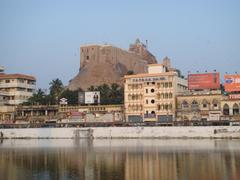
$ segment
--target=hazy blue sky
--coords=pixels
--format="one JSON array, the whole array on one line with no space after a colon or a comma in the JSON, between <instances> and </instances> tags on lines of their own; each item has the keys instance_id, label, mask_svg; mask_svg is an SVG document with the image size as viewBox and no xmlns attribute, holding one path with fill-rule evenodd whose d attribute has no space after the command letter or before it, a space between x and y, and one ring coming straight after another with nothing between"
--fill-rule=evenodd
<instances>
[{"instance_id":1,"label":"hazy blue sky","mask_svg":"<svg viewBox=\"0 0 240 180\"><path fill-rule=\"evenodd\" d=\"M24 73L33 75L37 77L37 86L43 88L47 88L50 81L55 78L60 78L66 85L70 79L76 75L79 69L79 46L88 43L108 43L128 50L128 45L139 38L143 41L148 40L148 46L150 51L157 57L160 62L163 57L167 56L171 58L173 65L181 70L185 74L189 71L193 72L206 70L211 71L215 69L223 73L227 72L232 74L236 71L240 73L240 0L201 0L197 1L191 0L168 0L164 1L160 0L153 1L149 0L121 0L117 1L111 0L70 0L66 1L56 0L0 0L0 65L5 66L7 73Z\"/></svg>"}]
</instances>

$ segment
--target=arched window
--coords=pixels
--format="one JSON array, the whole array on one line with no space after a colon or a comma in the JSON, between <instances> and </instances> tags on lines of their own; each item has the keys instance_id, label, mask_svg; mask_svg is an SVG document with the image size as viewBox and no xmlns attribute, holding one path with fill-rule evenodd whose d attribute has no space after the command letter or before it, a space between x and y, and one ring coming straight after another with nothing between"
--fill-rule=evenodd
<instances>
[{"instance_id":1,"label":"arched window","mask_svg":"<svg viewBox=\"0 0 240 180\"><path fill-rule=\"evenodd\" d=\"M183 101L182 106L183 109L185 109L189 107L188 102L187 101Z\"/></svg>"},{"instance_id":2,"label":"arched window","mask_svg":"<svg viewBox=\"0 0 240 180\"><path fill-rule=\"evenodd\" d=\"M229 115L229 108L228 104L224 104L223 109L223 114L225 115Z\"/></svg>"},{"instance_id":3,"label":"arched window","mask_svg":"<svg viewBox=\"0 0 240 180\"><path fill-rule=\"evenodd\" d=\"M235 103L233 106L233 115L238 115L239 113L239 108L238 104Z\"/></svg>"},{"instance_id":4,"label":"arched window","mask_svg":"<svg viewBox=\"0 0 240 180\"><path fill-rule=\"evenodd\" d=\"M165 110L168 110L168 104L165 104L164 107Z\"/></svg>"},{"instance_id":5,"label":"arched window","mask_svg":"<svg viewBox=\"0 0 240 180\"><path fill-rule=\"evenodd\" d=\"M195 100L194 99L191 105L192 109L198 109L199 107L198 102Z\"/></svg>"},{"instance_id":6,"label":"arched window","mask_svg":"<svg viewBox=\"0 0 240 180\"><path fill-rule=\"evenodd\" d=\"M213 108L218 108L219 106L219 101L217 99L213 99L212 104L213 104Z\"/></svg>"},{"instance_id":7,"label":"arched window","mask_svg":"<svg viewBox=\"0 0 240 180\"><path fill-rule=\"evenodd\" d=\"M202 102L202 106L203 108L207 108L209 103L208 102L205 98Z\"/></svg>"},{"instance_id":8,"label":"arched window","mask_svg":"<svg viewBox=\"0 0 240 180\"><path fill-rule=\"evenodd\" d=\"M172 93L169 93L169 98L172 98L173 97Z\"/></svg>"},{"instance_id":9,"label":"arched window","mask_svg":"<svg viewBox=\"0 0 240 180\"><path fill-rule=\"evenodd\" d=\"M168 93L165 93L165 98L168 99Z\"/></svg>"}]
</instances>

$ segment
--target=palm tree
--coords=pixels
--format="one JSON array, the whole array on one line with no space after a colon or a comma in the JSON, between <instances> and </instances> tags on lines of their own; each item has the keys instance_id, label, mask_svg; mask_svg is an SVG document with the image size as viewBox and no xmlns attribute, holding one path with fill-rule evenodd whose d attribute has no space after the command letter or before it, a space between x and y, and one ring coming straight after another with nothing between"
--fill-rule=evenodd
<instances>
[{"instance_id":1,"label":"palm tree","mask_svg":"<svg viewBox=\"0 0 240 180\"><path fill-rule=\"evenodd\" d=\"M53 80L49 83L50 87L49 90L50 88L50 96L52 96L55 102L53 103L55 104L57 103L60 96L60 95L64 89L64 88L63 84L61 80L57 78L57 79Z\"/></svg>"}]
</instances>

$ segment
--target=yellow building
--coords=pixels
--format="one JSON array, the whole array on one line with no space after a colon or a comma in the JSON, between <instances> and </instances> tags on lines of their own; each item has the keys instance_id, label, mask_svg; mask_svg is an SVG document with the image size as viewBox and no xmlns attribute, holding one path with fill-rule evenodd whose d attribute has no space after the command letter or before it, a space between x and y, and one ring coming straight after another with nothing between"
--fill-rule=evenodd
<instances>
[{"instance_id":1,"label":"yellow building","mask_svg":"<svg viewBox=\"0 0 240 180\"><path fill-rule=\"evenodd\" d=\"M167 123L172 122L175 118L176 101L175 99L178 94L183 92L187 90L187 81L181 76L179 71L171 67L169 58L165 58L162 64L154 64L148 65L148 73L124 76L125 83L124 86L124 95L125 117L128 122L154 122Z\"/></svg>"},{"instance_id":2,"label":"yellow building","mask_svg":"<svg viewBox=\"0 0 240 180\"><path fill-rule=\"evenodd\" d=\"M177 98L177 104L176 115L177 115L176 119L179 121L200 121L198 120L211 121L220 120L222 114L221 109L221 102L223 98L223 97L220 90L216 90L214 91L198 91L186 92L181 95L180 94Z\"/></svg>"},{"instance_id":3,"label":"yellow building","mask_svg":"<svg viewBox=\"0 0 240 180\"><path fill-rule=\"evenodd\" d=\"M226 97L226 95L221 102L222 115L221 119L235 121L240 121L240 99L231 99L231 96Z\"/></svg>"}]
</instances>

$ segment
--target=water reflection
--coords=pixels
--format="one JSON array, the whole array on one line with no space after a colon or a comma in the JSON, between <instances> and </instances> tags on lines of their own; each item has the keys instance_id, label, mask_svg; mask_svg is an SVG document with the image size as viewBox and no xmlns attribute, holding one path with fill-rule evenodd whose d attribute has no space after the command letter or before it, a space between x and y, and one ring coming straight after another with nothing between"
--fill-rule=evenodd
<instances>
[{"instance_id":1,"label":"water reflection","mask_svg":"<svg viewBox=\"0 0 240 180\"><path fill-rule=\"evenodd\" d=\"M109 179L142 180L160 179L167 180L180 180L184 179L205 180L209 179L214 180L227 179L236 180L240 179L240 144L239 140L94 140L90 141L84 140L5 140L0 145L0 175L1 179L9 180L20 179L55 179L59 180L64 179L84 179L93 180L98 179L111 180Z\"/></svg>"}]
</instances>

